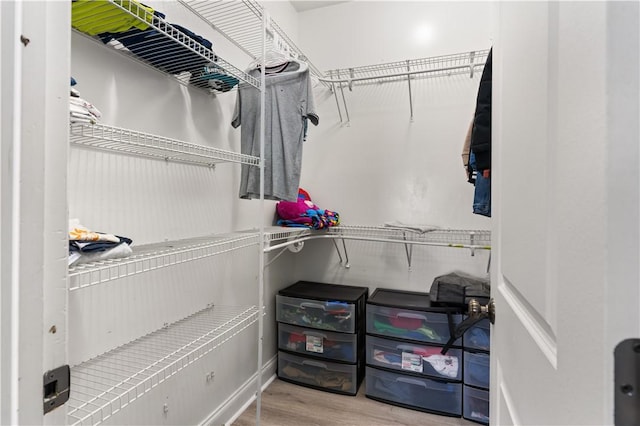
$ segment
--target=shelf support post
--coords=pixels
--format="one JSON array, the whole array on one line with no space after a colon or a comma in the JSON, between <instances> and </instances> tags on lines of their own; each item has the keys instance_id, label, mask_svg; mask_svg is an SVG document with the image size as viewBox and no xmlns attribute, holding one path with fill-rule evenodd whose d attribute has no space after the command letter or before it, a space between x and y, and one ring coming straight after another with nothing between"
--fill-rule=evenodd
<instances>
[{"instance_id":1,"label":"shelf support post","mask_svg":"<svg viewBox=\"0 0 640 426\"><path fill-rule=\"evenodd\" d=\"M410 61L406 59L407 66L407 70L408 72L407 77L409 93L410 113L410 122L414 121L413 105L412 98L411 77L410 71L411 73L410 66Z\"/></svg>"},{"instance_id":2,"label":"shelf support post","mask_svg":"<svg viewBox=\"0 0 640 426\"><path fill-rule=\"evenodd\" d=\"M471 51L470 54L470 78L473 79L474 73L474 65L475 51Z\"/></svg>"},{"instance_id":3,"label":"shelf support post","mask_svg":"<svg viewBox=\"0 0 640 426\"><path fill-rule=\"evenodd\" d=\"M339 85L341 92L343 103L345 109L346 121L347 119L346 124L348 126L350 126L350 119L347 106L343 88L343 84L342 81Z\"/></svg>"},{"instance_id":4,"label":"shelf support post","mask_svg":"<svg viewBox=\"0 0 640 426\"><path fill-rule=\"evenodd\" d=\"M410 271L411 270L412 264L412 258L413 244L409 244L405 243L404 245L408 263L408 267ZM406 242L407 240L406 232L404 232L403 230L403 238Z\"/></svg>"},{"instance_id":5,"label":"shelf support post","mask_svg":"<svg viewBox=\"0 0 640 426\"><path fill-rule=\"evenodd\" d=\"M335 83L331 83L331 88L335 98L339 116L340 120L340 123L343 123L342 113L340 107L336 89L335 87ZM333 79L333 71L329 71L329 76L332 81Z\"/></svg>"},{"instance_id":6,"label":"shelf support post","mask_svg":"<svg viewBox=\"0 0 640 426\"><path fill-rule=\"evenodd\" d=\"M339 257L340 264L344 263L343 262L343 259L339 249L338 247L335 239L331 239L331 240L333 243L337 253Z\"/></svg>"}]
</instances>

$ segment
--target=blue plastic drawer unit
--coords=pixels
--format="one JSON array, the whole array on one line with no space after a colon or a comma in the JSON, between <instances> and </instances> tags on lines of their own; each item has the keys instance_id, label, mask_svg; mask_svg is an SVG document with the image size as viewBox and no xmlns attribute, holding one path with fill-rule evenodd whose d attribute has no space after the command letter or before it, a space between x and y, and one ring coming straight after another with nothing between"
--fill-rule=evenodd
<instances>
[{"instance_id":1,"label":"blue plastic drawer unit","mask_svg":"<svg viewBox=\"0 0 640 426\"><path fill-rule=\"evenodd\" d=\"M325 358L340 361L353 363L357 362L358 348L358 334L339 333L321 330L310 329L281 323L278 323L278 345L279 349L297 353Z\"/></svg>"},{"instance_id":2,"label":"blue plastic drawer unit","mask_svg":"<svg viewBox=\"0 0 640 426\"><path fill-rule=\"evenodd\" d=\"M364 320L363 316L369 288L301 281L280 291L276 296L276 311L277 321L299 326L346 333L355 333L362 329Z\"/></svg>"},{"instance_id":3,"label":"blue plastic drawer unit","mask_svg":"<svg viewBox=\"0 0 640 426\"><path fill-rule=\"evenodd\" d=\"M367 357L366 361L368 365L389 369L397 370L401 372L432 377L452 381L462 381L462 350L458 348L450 348L444 356L441 352L443 347L433 346L411 342L394 340L367 335L366 340L366 351Z\"/></svg>"},{"instance_id":4,"label":"blue plastic drawer unit","mask_svg":"<svg viewBox=\"0 0 640 426\"><path fill-rule=\"evenodd\" d=\"M489 391L487 390L476 389L468 386L463 386L463 417L470 420L480 423L487 424L489 423L489 410L490 404L489 395Z\"/></svg>"},{"instance_id":5,"label":"blue plastic drawer unit","mask_svg":"<svg viewBox=\"0 0 640 426\"><path fill-rule=\"evenodd\" d=\"M464 354L464 384L488 389L490 382L490 355L486 353L476 353L465 351Z\"/></svg>"},{"instance_id":6,"label":"blue plastic drawer unit","mask_svg":"<svg viewBox=\"0 0 640 426\"><path fill-rule=\"evenodd\" d=\"M429 295L425 293L413 292L385 289L377 289L368 300L366 311L367 320L366 325L367 333L399 339L441 344L447 343L455 326L462 321L462 314L460 310L454 308L432 307ZM460 345L462 338L454 341L454 345Z\"/></svg>"},{"instance_id":7,"label":"blue plastic drawer unit","mask_svg":"<svg viewBox=\"0 0 640 426\"><path fill-rule=\"evenodd\" d=\"M482 350L486 351L490 351L490 321L487 319L481 321L466 331L463 336L463 347L465 348Z\"/></svg>"},{"instance_id":8,"label":"blue plastic drawer unit","mask_svg":"<svg viewBox=\"0 0 640 426\"><path fill-rule=\"evenodd\" d=\"M283 380L306 386L331 392L355 395L357 391L360 379L358 376L358 366L355 364L346 364L308 358L279 351L278 356L278 377Z\"/></svg>"},{"instance_id":9,"label":"blue plastic drawer unit","mask_svg":"<svg viewBox=\"0 0 640 426\"><path fill-rule=\"evenodd\" d=\"M366 366L366 397L413 409L451 416L462 416L462 382L445 382L401 374L389 371L385 371Z\"/></svg>"}]
</instances>

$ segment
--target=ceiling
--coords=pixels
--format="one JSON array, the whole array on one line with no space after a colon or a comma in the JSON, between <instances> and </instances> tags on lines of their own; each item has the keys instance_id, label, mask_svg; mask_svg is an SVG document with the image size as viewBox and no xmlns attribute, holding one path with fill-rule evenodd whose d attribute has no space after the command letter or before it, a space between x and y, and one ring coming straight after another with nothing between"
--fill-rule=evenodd
<instances>
[{"instance_id":1,"label":"ceiling","mask_svg":"<svg viewBox=\"0 0 640 426\"><path fill-rule=\"evenodd\" d=\"M290 2L296 10L297 12L301 12L305 11L333 5L346 2L347 1L325 1L319 0L321 1L303 0L290 0Z\"/></svg>"}]
</instances>

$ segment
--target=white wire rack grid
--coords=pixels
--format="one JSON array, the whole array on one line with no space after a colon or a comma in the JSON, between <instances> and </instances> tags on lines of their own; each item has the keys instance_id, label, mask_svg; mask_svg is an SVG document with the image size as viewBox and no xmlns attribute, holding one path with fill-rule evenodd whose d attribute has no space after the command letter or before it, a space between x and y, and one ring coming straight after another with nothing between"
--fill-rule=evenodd
<instances>
[{"instance_id":1,"label":"white wire rack grid","mask_svg":"<svg viewBox=\"0 0 640 426\"><path fill-rule=\"evenodd\" d=\"M133 247L133 254L125 258L107 260L77 265L69 268L69 290L73 291L118 279L158 269L225 253L260 244L260 238L258 233L237 233L210 237L205 237Z\"/></svg>"},{"instance_id":2,"label":"white wire rack grid","mask_svg":"<svg viewBox=\"0 0 640 426\"><path fill-rule=\"evenodd\" d=\"M148 43L143 52L135 53L118 40L118 35L106 44L110 47L155 69L165 73L177 75L180 83L192 85L208 91L216 91L206 76L210 68L214 68L220 72L238 79L256 88L260 88L260 81L237 68L209 49L175 27L164 19L150 12L139 3L126 0L108 0L108 4L129 14L136 19L149 25L156 33L151 35L156 44ZM99 8L95 14L84 18L96 21L112 19L113 9L105 8ZM129 47L133 49L144 46L136 39L130 39ZM120 40L126 41L127 37L139 37L137 33L120 36ZM99 43L104 44L100 37L89 37Z\"/></svg>"},{"instance_id":3,"label":"white wire rack grid","mask_svg":"<svg viewBox=\"0 0 640 426\"><path fill-rule=\"evenodd\" d=\"M289 228L283 227L270 227L265 230L265 242L268 243L285 241L298 238L307 236L312 235L312 230L308 228L301 228L293 227Z\"/></svg>"},{"instance_id":4,"label":"white wire rack grid","mask_svg":"<svg viewBox=\"0 0 640 426\"><path fill-rule=\"evenodd\" d=\"M469 74L471 78L478 71L483 68L490 50L481 50L454 54L370 65L357 67L331 70L327 71L328 80L337 83L346 83L350 86L355 85L363 85L375 83L397 81L406 81L408 77L413 79L422 78L448 76L462 74Z\"/></svg>"},{"instance_id":5,"label":"white wire rack grid","mask_svg":"<svg viewBox=\"0 0 640 426\"><path fill-rule=\"evenodd\" d=\"M68 423L74 425L98 425L112 416L175 374L220 346L259 320L257 306L245 307L232 307L216 306L207 308L171 325L76 366L71 369L71 391L67 410Z\"/></svg>"},{"instance_id":6,"label":"white wire rack grid","mask_svg":"<svg viewBox=\"0 0 640 426\"><path fill-rule=\"evenodd\" d=\"M229 162L259 166L259 157L252 156L205 146L189 143L156 135L100 124L93 124L71 123L70 128L70 142L74 145L141 156L191 164L211 167L218 163Z\"/></svg>"},{"instance_id":7,"label":"white wire rack grid","mask_svg":"<svg viewBox=\"0 0 640 426\"><path fill-rule=\"evenodd\" d=\"M424 232L413 227L367 226L340 225L322 230L314 230L298 231L296 227L291 231L271 228L266 234L266 241L275 244L264 249L268 252L297 242L315 239L330 239L357 240L377 242L401 243L409 245L426 245L491 250L491 231L484 230L436 229Z\"/></svg>"},{"instance_id":8,"label":"white wire rack grid","mask_svg":"<svg viewBox=\"0 0 640 426\"><path fill-rule=\"evenodd\" d=\"M238 1L218 0L214 1L206 0L178 0L239 48L253 58L256 59L262 56L263 38L261 23L265 12L264 7L254 0L244 0ZM305 61L309 66L311 74L317 77L322 77L323 73L317 68L276 22L270 19L270 28L267 34L267 42L271 43L275 37L279 39L278 45L283 45L298 58Z\"/></svg>"},{"instance_id":9,"label":"white wire rack grid","mask_svg":"<svg viewBox=\"0 0 640 426\"><path fill-rule=\"evenodd\" d=\"M425 231L419 229L419 227L367 226L341 225L327 229L328 234L335 235L347 239L364 239L379 240L391 242L413 243L417 244L421 243L443 245L451 247L457 247L474 246L478 248L490 249L491 243L491 232L487 230L436 229Z\"/></svg>"}]
</instances>

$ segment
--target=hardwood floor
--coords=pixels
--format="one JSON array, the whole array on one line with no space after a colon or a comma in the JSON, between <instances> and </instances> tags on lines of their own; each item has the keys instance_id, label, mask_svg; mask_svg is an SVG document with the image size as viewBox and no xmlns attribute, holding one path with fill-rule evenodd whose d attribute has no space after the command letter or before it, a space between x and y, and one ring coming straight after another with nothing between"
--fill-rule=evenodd
<instances>
[{"instance_id":1,"label":"hardwood floor","mask_svg":"<svg viewBox=\"0 0 640 426\"><path fill-rule=\"evenodd\" d=\"M351 425L374 426L392 426L412 425L429 426L451 426L472 425L477 426L479 424L460 418L440 416L403 408L366 398L364 394L364 382L360 387L357 396L340 395L308 388L275 379L262 394L260 425L268 426L347 426ZM248 426L256 424L255 401L233 424L233 426Z\"/></svg>"}]
</instances>

